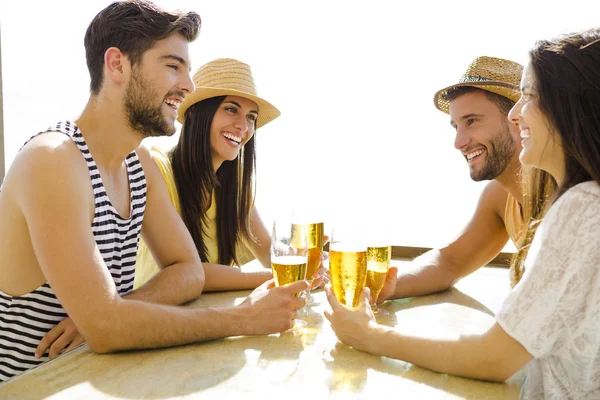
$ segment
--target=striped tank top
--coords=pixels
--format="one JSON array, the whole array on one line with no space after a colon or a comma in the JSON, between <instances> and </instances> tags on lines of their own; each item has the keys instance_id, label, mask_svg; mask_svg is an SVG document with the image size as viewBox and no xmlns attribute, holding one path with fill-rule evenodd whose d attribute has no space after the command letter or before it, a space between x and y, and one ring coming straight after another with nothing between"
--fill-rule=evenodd
<instances>
[{"instance_id":1,"label":"striped tank top","mask_svg":"<svg viewBox=\"0 0 600 400\"><path fill-rule=\"evenodd\" d=\"M87 163L95 200L95 213L91 226L96 243L120 295L127 295L133 289L136 256L141 227L146 203L146 185L145 176L140 162L135 152L130 153L125 160L129 180L130 194L130 212L128 218L122 218L111 203L106 193L97 167L90 153L79 128L71 121L57 123L41 133L52 131L62 132L71 138L80 150ZM39 360L34 357L35 350L44 335L67 316L48 282L35 290L22 296L10 296L0 291L0 382L4 381L48 360L47 354Z\"/></svg>"}]
</instances>

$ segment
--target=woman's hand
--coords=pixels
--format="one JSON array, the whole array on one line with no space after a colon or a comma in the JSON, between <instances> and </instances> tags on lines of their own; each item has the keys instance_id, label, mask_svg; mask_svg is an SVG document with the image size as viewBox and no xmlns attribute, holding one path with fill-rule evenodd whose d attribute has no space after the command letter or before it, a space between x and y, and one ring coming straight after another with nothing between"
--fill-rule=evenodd
<instances>
[{"instance_id":1,"label":"woman's hand","mask_svg":"<svg viewBox=\"0 0 600 400\"><path fill-rule=\"evenodd\" d=\"M330 322L333 329L339 340L352 347L359 350L370 352L371 346L375 338L374 337L379 326L376 321L369 304L370 292L368 288L365 289L359 301L357 308L351 309L341 304L337 299L332 291L330 283L324 287L332 311L326 310L324 314Z\"/></svg>"}]
</instances>

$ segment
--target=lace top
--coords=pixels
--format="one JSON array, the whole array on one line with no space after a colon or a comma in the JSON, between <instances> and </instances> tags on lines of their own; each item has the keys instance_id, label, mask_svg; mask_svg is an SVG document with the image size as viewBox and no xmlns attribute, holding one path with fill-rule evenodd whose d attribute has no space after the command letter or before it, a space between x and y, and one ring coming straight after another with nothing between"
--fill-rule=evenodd
<instances>
[{"instance_id":1,"label":"lace top","mask_svg":"<svg viewBox=\"0 0 600 400\"><path fill-rule=\"evenodd\" d=\"M498 322L508 334L522 344L534 358L526 367L526 381L521 395L525 399L600 399L600 186L594 182L584 182L570 189L552 206L538 228L525 261L525 274L508 297L497 317Z\"/></svg>"}]
</instances>

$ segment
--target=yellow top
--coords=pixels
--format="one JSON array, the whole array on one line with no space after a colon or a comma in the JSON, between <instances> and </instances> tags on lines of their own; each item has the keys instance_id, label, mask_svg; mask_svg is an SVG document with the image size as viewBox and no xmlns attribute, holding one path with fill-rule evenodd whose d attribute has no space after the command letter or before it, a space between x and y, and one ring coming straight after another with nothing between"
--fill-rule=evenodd
<instances>
[{"instance_id":1,"label":"yellow top","mask_svg":"<svg viewBox=\"0 0 600 400\"><path fill-rule=\"evenodd\" d=\"M134 285L134 289L136 289L144 284L157 273L159 272L159 268L144 241L140 238L136 262L136 267ZM170 159L166 154L156 147L152 147L150 151L153 159L159 167L166 185L172 203L181 216L181 207L177 188L175 183L173 171ZM211 204L206 213L207 217L206 235L204 237L204 241L207 249L208 263L214 264L218 264L218 244L217 240L216 209L215 193L213 190ZM251 252L245 244L238 243L237 253L240 263L243 264L255 258Z\"/></svg>"},{"instance_id":2,"label":"yellow top","mask_svg":"<svg viewBox=\"0 0 600 400\"><path fill-rule=\"evenodd\" d=\"M506 208L505 206L504 222L506 230L509 236L515 245L518 245L518 240L523 233L524 223L521 211L521 207L518 201L509 193L507 199Z\"/></svg>"}]
</instances>

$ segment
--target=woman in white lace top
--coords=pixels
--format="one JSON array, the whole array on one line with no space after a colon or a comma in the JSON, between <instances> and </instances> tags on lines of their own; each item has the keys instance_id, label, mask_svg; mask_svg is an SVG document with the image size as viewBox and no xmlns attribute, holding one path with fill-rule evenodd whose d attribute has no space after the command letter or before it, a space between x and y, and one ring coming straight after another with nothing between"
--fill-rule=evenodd
<instances>
[{"instance_id":1,"label":"woman in white lace top","mask_svg":"<svg viewBox=\"0 0 600 400\"><path fill-rule=\"evenodd\" d=\"M446 338L422 336L376 324L367 300L354 310L343 307L327 287L332 313L325 313L341 341L361 350L400 359L440 372L493 381L504 381L525 366L527 379L522 392L522 398L583 399L600 399L600 29L594 29L554 40L538 42L530 54L530 61L523 73L521 85L522 97L509 114L509 119L520 126L523 148L520 157L522 164L543 169L553 176L559 187L542 221L533 221L527 234L534 235L529 248L520 250L525 268L524 276L505 301L495 320L485 332Z\"/></svg>"}]
</instances>

